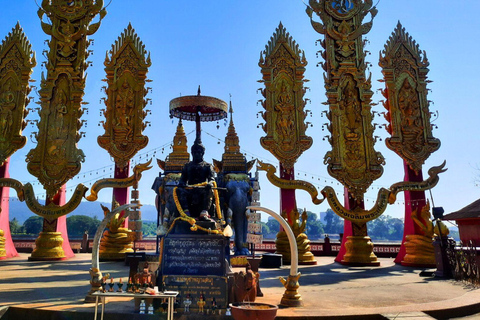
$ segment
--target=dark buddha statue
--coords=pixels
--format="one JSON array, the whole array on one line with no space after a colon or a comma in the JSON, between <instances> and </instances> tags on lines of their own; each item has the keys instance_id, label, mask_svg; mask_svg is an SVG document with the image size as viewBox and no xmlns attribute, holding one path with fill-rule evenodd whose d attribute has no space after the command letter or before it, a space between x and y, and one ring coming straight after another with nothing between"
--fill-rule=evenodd
<instances>
[{"instance_id":1,"label":"dark buddha statue","mask_svg":"<svg viewBox=\"0 0 480 320\"><path fill-rule=\"evenodd\" d=\"M181 175L177 190L180 204L186 215L201 221L211 221L209 213L209 210L212 204L213 194L213 190L212 190L215 173L212 165L204 161L203 156L204 158L205 149L200 140L197 139L191 149L191 152L193 160L184 165Z\"/></svg>"}]
</instances>

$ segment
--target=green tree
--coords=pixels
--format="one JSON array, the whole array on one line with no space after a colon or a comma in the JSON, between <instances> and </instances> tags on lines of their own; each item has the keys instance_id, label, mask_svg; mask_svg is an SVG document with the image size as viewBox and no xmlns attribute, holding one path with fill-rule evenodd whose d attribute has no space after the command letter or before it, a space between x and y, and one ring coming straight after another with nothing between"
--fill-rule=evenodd
<instances>
[{"instance_id":1,"label":"green tree","mask_svg":"<svg viewBox=\"0 0 480 320\"><path fill-rule=\"evenodd\" d=\"M384 215L382 215L376 219L367 222L367 227L368 233L371 238L375 240L387 240L388 236L390 232L389 231L388 217Z\"/></svg>"},{"instance_id":2,"label":"green tree","mask_svg":"<svg viewBox=\"0 0 480 320\"><path fill-rule=\"evenodd\" d=\"M98 227L100 223L99 219L95 219L85 215L72 215L67 218L67 228L70 236L75 237L79 237L83 236L84 232L87 231L89 235L94 236Z\"/></svg>"},{"instance_id":3,"label":"green tree","mask_svg":"<svg viewBox=\"0 0 480 320\"><path fill-rule=\"evenodd\" d=\"M144 237L156 237L156 231L157 229L156 222L146 221L145 220L142 224L142 232Z\"/></svg>"},{"instance_id":4,"label":"green tree","mask_svg":"<svg viewBox=\"0 0 480 320\"><path fill-rule=\"evenodd\" d=\"M280 230L280 224L275 218L269 217L267 222L266 224L268 227L270 231L270 233L275 233L275 234L279 232Z\"/></svg>"},{"instance_id":5,"label":"green tree","mask_svg":"<svg viewBox=\"0 0 480 320\"><path fill-rule=\"evenodd\" d=\"M22 225L21 226L16 218L13 218L10 222L9 220L10 230L11 234L20 234L24 233L24 229Z\"/></svg>"},{"instance_id":6,"label":"green tree","mask_svg":"<svg viewBox=\"0 0 480 320\"><path fill-rule=\"evenodd\" d=\"M322 222L318 220L311 222L307 222L307 228L306 233L310 240L311 239L319 239L321 234L325 233L324 232L324 226Z\"/></svg>"},{"instance_id":7,"label":"green tree","mask_svg":"<svg viewBox=\"0 0 480 320\"><path fill-rule=\"evenodd\" d=\"M43 226L43 218L39 216L35 215L30 217L25 221L23 225L26 234L38 235L42 230Z\"/></svg>"},{"instance_id":8,"label":"green tree","mask_svg":"<svg viewBox=\"0 0 480 320\"><path fill-rule=\"evenodd\" d=\"M333 210L329 208L330 209L327 209L325 218L326 224L324 229L325 233L334 234L344 233L343 232L343 220L336 214L335 214Z\"/></svg>"},{"instance_id":9,"label":"green tree","mask_svg":"<svg viewBox=\"0 0 480 320\"><path fill-rule=\"evenodd\" d=\"M401 219L397 218L393 218L389 221L390 229L390 235L389 240L402 240L404 228L404 221Z\"/></svg>"},{"instance_id":10,"label":"green tree","mask_svg":"<svg viewBox=\"0 0 480 320\"><path fill-rule=\"evenodd\" d=\"M260 223L262 226L262 234L265 235L270 234L271 232L269 227L268 227L267 223L260 221Z\"/></svg>"},{"instance_id":11,"label":"green tree","mask_svg":"<svg viewBox=\"0 0 480 320\"><path fill-rule=\"evenodd\" d=\"M318 215L315 213L308 211L307 212L307 224L312 222L316 222L318 218Z\"/></svg>"}]
</instances>

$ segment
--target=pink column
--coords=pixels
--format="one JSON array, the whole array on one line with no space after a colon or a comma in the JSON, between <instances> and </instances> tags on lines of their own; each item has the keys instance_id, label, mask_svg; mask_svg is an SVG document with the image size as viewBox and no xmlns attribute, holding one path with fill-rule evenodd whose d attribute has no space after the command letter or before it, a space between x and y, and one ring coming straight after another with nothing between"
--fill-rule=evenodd
<instances>
[{"instance_id":1,"label":"pink column","mask_svg":"<svg viewBox=\"0 0 480 320\"><path fill-rule=\"evenodd\" d=\"M294 210L296 210L296 202L295 189L280 189L280 213L286 211L288 219L288 223L291 225L294 221L291 221L290 213ZM294 167L290 170L285 170L281 162L280 163L280 178L287 180L295 180Z\"/></svg>"},{"instance_id":2,"label":"pink column","mask_svg":"<svg viewBox=\"0 0 480 320\"><path fill-rule=\"evenodd\" d=\"M56 232L60 232L63 239L62 249L63 249L65 256L66 257L62 259L67 259L71 258L75 256L69 242L67 226L66 220L68 215L64 215L54 220L50 223L45 219L44 220L43 231L49 231L53 229ZM63 185L54 197L53 200L47 199L45 204L53 203L59 206L62 206L66 204L66 185Z\"/></svg>"},{"instance_id":3,"label":"pink column","mask_svg":"<svg viewBox=\"0 0 480 320\"><path fill-rule=\"evenodd\" d=\"M117 201L119 205L121 205L128 204L130 200L129 199L129 189L131 188L113 188L113 200ZM130 168L130 160L122 172L121 169L116 165L115 164L114 178L117 179L123 179L128 177L129 176ZM127 227L128 229L128 217L124 222L122 226L123 227ZM123 213L122 211L121 216L123 216L124 212Z\"/></svg>"},{"instance_id":4,"label":"pink column","mask_svg":"<svg viewBox=\"0 0 480 320\"><path fill-rule=\"evenodd\" d=\"M336 257L334 261L340 263L343 259L344 256L346 252L345 243L347 240L347 236L352 236L353 232L352 227L352 223L348 220L344 220L344 232L343 236L340 250ZM347 210L354 208L356 204L354 199L351 197L349 192L347 188L344 188L344 205Z\"/></svg>"},{"instance_id":5,"label":"pink column","mask_svg":"<svg viewBox=\"0 0 480 320\"><path fill-rule=\"evenodd\" d=\"M397 255L394 261L396 263L401 263L406 253L406 250L404 245L406 236L414 234L422 234L418 228L414 223L411 217L411 213L415 210L421 211L426 204L425 191L404 191L405 203L404 230L402 242L399 253ZM418 176L408 165L404 160L404 169L405 173L404 180L406 182L419 182L423 181L422 171L419 171Z\"/></svg>"},{"instance_id":6,"label":"pink column","mask_svg":"<svg viewBox=\"0 0 480 320\"><path fill-rule=\"evenodd\" d=\"M9 192L10 188L6 187L1 187L0 190L1 207L0 218L0 229L4 231L4 236L6 239L5 247L6 251L6 257L0 258L1 259L9 258L18 256L18 254L13 243L9 223ZM7 158L3 166L0 166L0 178L9 178L9 164L10 158Z\"/></svg>"}]
</instances>

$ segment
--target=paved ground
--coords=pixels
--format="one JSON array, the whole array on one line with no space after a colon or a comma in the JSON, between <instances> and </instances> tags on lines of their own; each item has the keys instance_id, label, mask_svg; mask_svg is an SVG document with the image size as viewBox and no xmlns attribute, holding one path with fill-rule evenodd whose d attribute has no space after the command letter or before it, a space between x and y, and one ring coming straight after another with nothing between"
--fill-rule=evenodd
<instances>
[{"instance_id":1,"label":"paved ground","mask_svg":"<svg viewBox=\"0 0 480 320\"><path fill-rule=\"evenodd\" d=\"M333 262L333 257L317 257L318 264L314 266L300 266L301 278L299 291L302 296L304 306L300 308L287 308L279 309L277 319L287 318L292 319L322 318L327 319L402 319L406 320L421 319L480 319L480 290L463 283L420 276L421 269L414 269L395 265L392 259L380 259L381 267L347 267ZM94 305L82 303L89 286L90 254L78 254L74 259L58 262L35 262L27 260L28 254L22 254L17 258L0 261L0 306L31 309L37 310L37 315L41 314L41 310L74 311L80 314L87 313L93 318ZM288 276L290 267L286 266L279 269L260 269L261 277L261 285L264 296L256 301L278 305L285 290L278 279L279 276ZM106 309L112 318L115 314L122 316L133 313L133 302L124 299L108 302ZM127 277L128 269L123 263L103 262L100 267L103 273L109 272L114 278ZM32 319L25 310L24 319ZM199 318L192 314L188 319Z\"/></svg>"}]
</instances>

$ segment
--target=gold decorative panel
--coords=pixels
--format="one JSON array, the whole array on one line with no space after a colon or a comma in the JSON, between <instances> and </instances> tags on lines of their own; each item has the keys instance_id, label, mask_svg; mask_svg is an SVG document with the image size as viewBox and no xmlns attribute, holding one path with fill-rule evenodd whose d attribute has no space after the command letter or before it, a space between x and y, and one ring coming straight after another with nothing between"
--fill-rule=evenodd
<instances>
[{"instance_id":1,"label":"gold decorative panel","mask_svg":"<svg viewBox=\"0 0 480 320\"><path fill-rule=\"evenodd\" d=\"M305 119L306 113L304 109L306 102L303 98L306 90L302 84L309 80L304 79L305 67L307 63L304 53L285 29L281 23L262 52L261 52L259 65L263 76L262 81L266 87L261 91L264 98L262 105L265 110L261 114L266 123L261 125L267 135L260 139L261 145L278 159L286 169L291 169L300 155L312 145L312 138L305 135L306 129Z\"/></svg>"},{"instance_id":2,"label":"gold decorative panel","mask_svg":"<svg viewBox=\"0 0 480 320\"><path fill-rule=\"evenodd\" d=\"M430 154L440 148L440 141L433 137L430 119L429 103L427 99L427 76L429 63L425 52L420 51L419 46L405 30L399 22L380 54L380 60L379 64L382 68L386 89L382 92L386 100L383 104L387 110L385 117L389 123L387 130L392 136L386 139L386 146L395 152L408 163L409 167L417 173L421 170L423 164Z\"/></svg>"},{"instance_id":3,"label":"gold decorative panel","mask_svg":"<svg viewBox=\"0 0 480 320\"><path fill-rule=\"evenodd\" d=\"M310 0L307 9L313 28L325 37L320 43L324 50L319 52L325 61L320 63L325 71L324 77L329 109L326 113L330 123L326 125L331 134L328 139L333 149L326 153L324 161L328 166L328 171L330 175L341 182L357 200L362 199L366 190L374 180L380 177L383 172L384 159L380 152L375 151L374 147L375 141L373 135L374 128L372 124L371 101L372 96L370 75L366 78L366 67L363 35L369 32L377 11L370 0L351 0L347 1L331 0ZM314 21L312 17L314 12L321 18L322 23ZM372 20L366 23L362 21L369 13Z\"/></svg>"},{"instance_id":4,"label":"gold decorative panel","mask_svg":"<svg viewBox=\"0 0 480 320\"><path fill-rule=\"evenodd\" d=\"M16 25L2 42L0 46L0 165L17 150L23 147L26 142L26 138L21 134L26 125L25 117L28 113L26 107L30 100L28 96L31 90L29 83L30 76L36 64L35 53L18 22Z\"/></svg>"},{"instance_id":5,"label":"gold decorative panel","mask_svg":"<svg viewBox=\"0 0 480 320\"><path fill-rule=\"evenodd\" d=\"M146 96L149 90L145 88L146 75L151 64L150 55L130 24L117 40L110 51L110 58L108 54L105 61L106 81L108 85L106 90L107 94L105 101L106 108L104 112L106 119L104 124L105 134L98 137L98 144L109 152L118 167L122 170L128 165L128 161L140 150L148 144L148 137L142 135L146 125L143 121L147 113L144 109L147 103Z\"/></svg>"},{"instance_id":6,"label":"gold decorative panel","mask_svg":"<svg viewBox=\"0 0 480 320\"><path fill-rule=\"evenodd\" d=\"M84 160L84 153L76 146L82 135L79 131L83 124L80 118L83 114L82 101L85 85L85 71L89 64L86 60L89 56L88 47L90 43L86 38L98 30L101 20L106 14L102 0L73 1L43 0L38 13L43 31L52 38L48 41L49 49L46 64L47 76L42 75L40 95L41 112L39 112L38 133L36 133L37 146L28 153L26 161L28 171L40 180L50 199L54 196L61 186L78 173ZM90 24L98 14L100 21ZM50 23L42 21L45 15Z\"/></svg>"}]
</instances>

